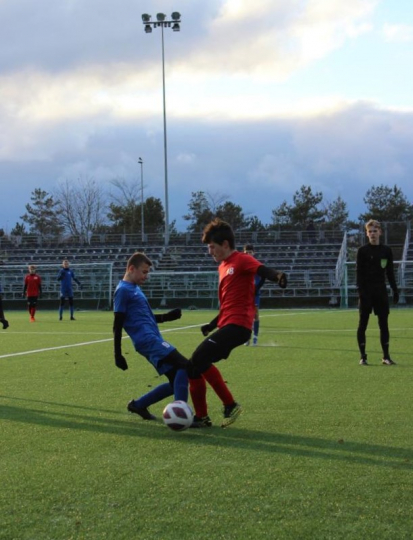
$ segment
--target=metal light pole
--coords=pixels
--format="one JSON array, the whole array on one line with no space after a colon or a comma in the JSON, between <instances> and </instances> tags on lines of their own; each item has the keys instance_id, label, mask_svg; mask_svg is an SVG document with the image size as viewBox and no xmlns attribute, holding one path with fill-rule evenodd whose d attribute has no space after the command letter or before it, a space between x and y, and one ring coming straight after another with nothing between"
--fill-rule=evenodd
<instances>
[{"instance_id":1,"label":"metal light pole","mask_svg":"<svg viewBox=\"0 0 413 540\"><path fill-rule=\"evenodd\" d=\"M144 226L144 203L143 182L143 161L141 157L139 157L138 163L140 164L141 168L141 233L142 243L146 242L145 241Z\"/></svg>"},{"instance_id":2,"label":"metal light pole","mask_svg":"<svg viewBox=\"0 0 413 540\"><path fill-rule=\"evenodd\" d=\"M165 189L165 245L169 245L169 206L168 183L167 143L166 110L165 74L164 34L164 27L171 28L175 32L180 31L181 14L177 12L173 12L171 15L171 20L166 20L166 15L162 13L158 13L156 16L156 22L151 22L151 15L147 14L142 14L142 21L145 26L144 30L147 34L152 32L152 27L156 28L161 27L162 47L162 70L163 92L163 113L164 135L164 167Z\"/></svg>"}]
</instances>

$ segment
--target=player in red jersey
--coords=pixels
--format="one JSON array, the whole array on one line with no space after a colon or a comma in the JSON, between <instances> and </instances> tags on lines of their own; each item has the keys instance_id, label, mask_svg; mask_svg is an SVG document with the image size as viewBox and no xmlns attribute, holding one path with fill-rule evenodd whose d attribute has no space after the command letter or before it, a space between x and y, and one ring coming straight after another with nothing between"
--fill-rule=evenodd
<instances>
[{"instance_id":1,"label":"player in red jersey","mask_svg":"<svg viewBox=\"0 0 413 540\"><path fill-rule=\"evenodd\" d=\"M277 283L284 289L287 285L287 277L284 273L265 266L261 262L247 254L239 252L235 249L235 235L229 224L217 218L204 228L202 242L208 245L209 253L219 265L219 314L210 323L202 326L201 330L204 336L215 330L213 334L202 342L195 351L191 359L193 368L190 374L190 391L195 411L194 427L210 427L212 423L207 413L206 392L206 382L208 382L222 401L224 406L224 418L221 426L225 427L234 422L241 412L241 406L236 402L217 368L213 364L228 357L233 349L245 343L250 339L255 312L254 298L255 294L254 275Z\"/></svg>"},{"instance_id":2,"label":"player in red jersey","mask_svg":"<svg viewBox=\"0 0 413 540\"><path fill-rule=\"evenodd\" d=\"M32 265L28 266L29 273L25 276L23 293L22 294L24 298L27 297L27 303L28 309L30 316L30 322L35 322L35 317L37 302L42 293L42 281L40 276L36 272L36 266Z\"/></svg>"}]
</instances>

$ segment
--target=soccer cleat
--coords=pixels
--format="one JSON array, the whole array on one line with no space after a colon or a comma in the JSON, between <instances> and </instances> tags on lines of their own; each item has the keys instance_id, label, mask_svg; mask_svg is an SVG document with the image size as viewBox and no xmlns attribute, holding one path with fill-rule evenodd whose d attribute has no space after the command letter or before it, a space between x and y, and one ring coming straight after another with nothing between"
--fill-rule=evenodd
<instances>
[{"instance_id":1,"label":"soccer cleat","mask_svg":"<svg viewBox=\"0 0 413 540\"><path fill-rule=\"evenodd\" d=\"M4 330L8 328L9 326L9 322L5 319L0 319L1 324L2 322L3 328Z\"/></svg>"},{"instance_id":2,"label":"soccer cleat","mask_svg":"<svg viewBox=\"0 0 413 540\"><path fill-rule=\"evenodd\" d=\"M382 360L382 364L385 365L396 365L396 363L389 357L387 358L383 358Z\"/></svg>"},{"instance_id":3,"label":"soccer cleat","mask_svg":"<svg viewBox=\"0 0 413 540\"><path fill-rule=\"evenodd\" d=\"M249 340L243 344L246 346L249 346L250 344L250 340Z\"/></svg>"},{"instance_id":4,"label":"soccer cleat","mask_svg":"<svg viewBox=\"0 0 413 540\"><path fill-rule=\"evenodd\" d=\"M62 321L63 319L61 315L59 318L59 321Z\"/></svg>"},{"instance_id":5,"label":"soccer cleat","mask_svg":"<svg viewBox=\"0 0 413 540\"><path fill-rule=\"evenodd\" d=\"M258 337L256 336L254 336L253 341L253 346L256 346L258 342Z\"/></svg>"},{"instance_id":6,"label":"soccer cleat","mask_svg":"<svg viewBox=\"0 0 413 540\"><path fill-rule=\"evenodd\" d=\"M224 428L227 427L235 421L241 413L242 411L241 405L235 402L231 405L227 406L224 407L224 417L220 427Z\"/></svg>"},{"instance_id":7,"label":"soccer cleat","mask_svg":"<svg viewBox=\"0 0 413 540\"><path fill-rule=\"evenodd\" d=\"M190 427L191 428L203 428L210 427L212 426L212 422L209 416L208 415L203 417L198 417L195 415L193 419L193 421Z\"/></svg>"},{"instance_id":8,"label":"soccer cleat","mask_svg":"<svg viewBox=\"0 0 413 540\"><path fill-rule=\"evenodd\" d=\"M134 404L134 400L132 400L128 403L127 408L127 410L132 413L138 414L142 418L145 420L156 420L155 416L151 414L147 408L142 408L138 407Z\"/></svg>"},{"instance_id":9,"label":"soccer cleat","mask_svg":"<svg viewBox=\"0 0 413 540\"><path fill-rule=\"evenodd\" d=\"M30 322L35 322L35 319L32 315L30 318Z\"/></svg>"},{"instance_id":10,"label":"soccer cleat","mask_svg":"<svg viewBox=\"0 0 413 540\"><path fill-rule=\"evenodd\" d=\"M72 316L71 315L70 320L77 320Z\"/></svg>"},{"instance_id":11,"label":"soccer cleat","mask_svg":"<svg viewBox=\"0 0 413 540\"><path fill-rule=\"evenodd\" d=\"M367 360L367 355L362 355L362 356L359 362L360 365L368 365Z\"/></svg>"}]
</instances>

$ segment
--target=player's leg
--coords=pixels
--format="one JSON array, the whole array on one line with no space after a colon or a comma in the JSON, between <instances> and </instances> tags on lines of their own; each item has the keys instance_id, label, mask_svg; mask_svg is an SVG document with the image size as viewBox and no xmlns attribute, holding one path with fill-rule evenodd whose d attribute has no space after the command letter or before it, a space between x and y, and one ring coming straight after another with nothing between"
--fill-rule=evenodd
<instances>
[{"instance_id":1,"label":"player's leg","mask_svg":"<svg viewBox=\"0 0 413 540\"><path fill-rule=\"evenodd\" d=\"M389 351L389 347L390 335L388 324L388 312L383 312L378 315L378 323L380 331L380 342L382 349L383 354L382 361L383 365L395 365L395 362L391 359Z\"/></svg>"},{"instance_id":2,"label":"player's leg","mask_svg":"<svg viewBox=\"0 0 413 540\"><path fill-rule=\"evenodd\" d=\"M211 364L223 359L226 359L234 348L243 344L250 338L251 331L245 328L234 325L228 325L214 332L211 337L204 340L195 351L191 359L193 366L193 372L190 376L190 391L196 412L196 416L207 416L206 387L205 381L207 381L221 400L224 406L224 419L222 425L224 427L235 421L241 412L241 408L234 398L217 367Z\"/></svg>"},{"instance_id":3,"label":"player's leg","mask_svg":"<svg viewBox=\"0 0 413 540\"><path fill-rule=\"evenodd\" d=\"M63 311L65 303L65 297L63 296L62 295L60 299L59 310L59 320L62 320L63 318Z\"/></svg>"},{"instance_id":4,"label":"player's leg","mask_svg":"<svg viewBox=\"0 0 413 540\"><path fill-rule=\"evenodd\" d=\"M260 322L259 319L259 298L256 297L255 304L255 313L253 325L253 346L257 345L258 339Z\"/></svg>"},{"instance_id":5,"label":"player's leg","mask_svg":"<svg viewBox=\"0 0 413 540\"><path fill-rule=\"evenodd\" d=\"M146 420L154 420L157 418L149 412L148 408L152 405L164 399L173 395L173 389L169 381L162 384L135 400L130 401L127 406L128 411L137 414Z\"/></svg>"},{"instance_id":6,"label":"player's leg","mask_svg":"<svg viewBox=\"0 0 413 540\"><path fill-rule=\"evenodd\" d=\"M365 294L359 298L359 319L357 331L357 341L360 353L360 365L367 365L366 342L366 332L369 320L370 315L372 311L372 299L370 295Z\"/></svg>"},{"instance_id":7,"label":"player's leg","mask_svg":"<svg viewBox=\"0 0 413 540\"><path fill-rule=\"evenodd\" d=\"M165 374L170 382L173 393L176 400L188 402L188 373L187 373L190 362L180 353L175 349L168 355L164 359L161 364L168 364L173 368L166 372Z\"/></svg>"},{"instance_id":8,"label":"player's leg","mask_svg":"<svg viewBox=\"0 0 413 540\"><path fill-rule=\"evenodd\" d=\"M2 296L0 293L0 323L2 323L3 327L3 329L7 329L9 327L9 323L8 322L5 318L3 309Z\"/></svg>"},{"instance_id":9,"label":"player's leg","mask_svg":"<svg viewBox=\"0 0 413 540\"><path fill-rule=\"evenodd\" d=\"M74 303L73 296L72 296L68 298L69 303L70 315L70 320L75 320L74 315Z\"/></svg>"}]
</instances>

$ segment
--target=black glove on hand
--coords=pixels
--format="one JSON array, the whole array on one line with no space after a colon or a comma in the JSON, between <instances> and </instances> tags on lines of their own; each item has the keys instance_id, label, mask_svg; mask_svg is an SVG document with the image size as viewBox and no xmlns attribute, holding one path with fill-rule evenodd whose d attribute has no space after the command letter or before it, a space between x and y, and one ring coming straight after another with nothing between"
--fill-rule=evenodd
<instances>
[{"instance_id":1,"label":"black glove on hand","mask_svg":"<svg viewBox=\"0 0 413 540\"><path fill-rule=\"evenodd\" d=\"M398 304L399 300L399 294L398 290L394 290L393 293L393 302L396 306Z\"/></svg>"},{"instance_id":2,"label":"black glove on hand","mask_svg":"<svg viewBox=\"0 0 413 540\"><path fill-rule=\"evenodd\" d=\"M182 314L182 312L180 308L176 308L172 310L163 315L163 321L166 322L173 321L181 318Z\"/></svg>"},{"instance_id":3,"label":"black glove on hand","mask_svg":"<svg viewBox=\"0 0 413 540\"><path fill-rule=\"evenodd\" d=\"M285 289L287 286L287 278L286 274L282 272L282 273L279 274L278 283L281 288Z\"/></svg>"},{"instance_id":4,"label":"black glove on hand","mask_svg":"<svg viewBox=\"0 0 413 540\"><path fill-rule=\"evenodd\" d=\"M206 324L201 326L201 331L202 333L205 337L210 333L211 329L210 324Z\"/></svg>"},{"instance_id":5,"label":"black glove on hand","mask_svg":"<svg viewBox=\"0 0 413 540\"><path fill-rule=\"evenodd\" d=\"M115 354L115 363L118 368L124 371L128 369L128 366L126 360L122 354Z\"/></svg>"},{"instance_id":6,"label":"black glove on hand","mask_svg":"<svg viewBox=\"0 0 413 540\"><path fill-rule=\"evenodd\" d=\"M3 325L3 328L4 330L8 328L9 326L9 324L7 320L5 319L0 319L0 321Z\"/></svg>"}]
</instances>

